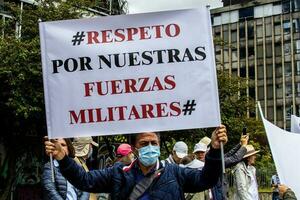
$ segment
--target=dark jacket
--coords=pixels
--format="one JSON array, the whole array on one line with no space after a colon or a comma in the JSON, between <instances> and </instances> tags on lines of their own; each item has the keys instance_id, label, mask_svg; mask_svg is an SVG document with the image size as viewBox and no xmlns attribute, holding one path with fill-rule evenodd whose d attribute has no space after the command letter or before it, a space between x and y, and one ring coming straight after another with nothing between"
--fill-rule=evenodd
<instances>
[{"instance_id":1,"label":"dark jacket","mask_svg":"<svg viewBox=\"0 0 300 200\"><path fill-rule=\"evenodd\" d=\"M229 168L235 165L240 162L243 158L247 151L247 149L239 144L238 144L227 153L224 156L225 167L228 168ZM213 200L226 200L229 186L228 180L226 174L223 175L223 180L220 178L218 181L218 182L215 187L212 188L212 190Z\"/></svg>"},{"instance_id":2,"label":"dark jacket","mask_svg":"<svg viewBox=\"0 0 300 200\"><path fill-rule=\"evenodd\" d=\"M288 190L283 194L283 196L282 200L297 200L297 199L294 192L290 189L286 189Z\"/></svg>"},{"instance_id":3,"label":"dark jacket","mask_svg":"<svg viewBox=\"0 0 300 200\"><path fill-rule=\"evenodd\" d=\"M44 165L42 179L43 195L43 199L48 200L65 200L67 195L67 181L62 175L58 166L54 166L54 176L55 182L52 182L52 178L51 171L50 162L49 162ZM78 200L88 200L89 198L89 193L85 192L83 192L77 189L76 191L78 198Z\"/></svg>"},{"instance_id":4,"label":"dark jacket","mask_svg":"<svg viewBox=\"0 0 300 200\"><path fill-rule=\"evenodd\" d=\"M170 164L166 164L163 170L159 176L155 178L152 184L147 191L151 200L157 200L161 199L168 200L179 200L184 199L184 193L187 192L192 193L199 192L212 187L217 181L221 173L220 150L211 149L207 154L206 157L205 167L201 170L184 168L180 168L178 165ZM112 167L101 170L97 170L86 172L76 165L76 164L72 159L65 157L60 162L60 167L63 175L75 186L81 190L96 193L111 193L111 200L127 200L136 183L136 173L139 169L137 163L132 165L133 167L125 171L122 164L118 163ZM163 168L161 164L159 168Z\"/></svg>"}]
</instances>

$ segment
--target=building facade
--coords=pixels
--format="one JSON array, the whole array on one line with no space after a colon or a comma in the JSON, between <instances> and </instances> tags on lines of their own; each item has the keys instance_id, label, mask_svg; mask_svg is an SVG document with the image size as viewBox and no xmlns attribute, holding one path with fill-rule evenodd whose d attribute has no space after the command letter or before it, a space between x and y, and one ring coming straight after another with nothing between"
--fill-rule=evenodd
<instances>
[{"instance_id":1,"label":"building facade","mask_svg":"<svg viewBox=\"0 0 300 200\"><path fill-rule=\"evenodd\" d=\"M259 101L262 107L265 117L272 122L285 129L290 129L290 118L291 114L295 114L299 116L300 112L300 0L268 0L242 1L239 3L231 1L224 1L224 7L211 10L212 23L215 42L216 62L217 68L226 71L233 76L238 76L247 78L249 85L246 92L247 96ZM257 108L255 113L249 113L249 115L259 115Z\"/></svg>"}]
</instances>

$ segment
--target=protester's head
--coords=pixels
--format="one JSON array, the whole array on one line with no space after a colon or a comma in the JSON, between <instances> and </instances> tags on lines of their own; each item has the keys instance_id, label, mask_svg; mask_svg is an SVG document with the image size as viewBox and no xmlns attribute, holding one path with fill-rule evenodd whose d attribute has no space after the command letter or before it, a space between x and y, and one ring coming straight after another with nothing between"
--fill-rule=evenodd
<instances>
[{"instance_id":1,"label":"protester's head","mask_svg":"<svg viewBox=\"0 0 300 200\"><path fill-rule=\"evenodd\" d=\"M57 141L62 147L66 154L67 155L73 158L75 157L75 152L74 148L70 139L66 138L60 138L62 139L57 139Z\"/></svg>"},{"instance_id":2,"label":"protester's head","mask_svg":"<svg viewBox=\"0 0 300 200\"><path fill-rule=\"evenodd\" d=\"M133 161L134 157L134 156L131 146L128 144L124 143L120 145L119 145L118 149L117 147L116 155L118 159L118 161L123 163L127 165L128 164L129 164Z\"/></svg>"},{"instance_id":3,"label":"protester's head","mask_svg":"<svg viewBox=\"0 0 300 200\"><path fill-rule=\"evenodd\" d=\"M187 156L188 152L188 146L182 141L178 141L180 142L176 142L173 148L172 155L174 161L178 164L179 164L182 158L186 156Z\"/></svg>"},{"instance_id":4,"label":"protester's head","mask_svg":"<svg viewBox=\"0 0 300 200\"><path fill-rule=\"evenodd\" d=\"M181 159L180 164L184 165L183 166L188 164L192 162L194 160L194 156L191 154L189 154L185 156Z\"/></svg>"},{"instance_id":5,"label":"protester's head","mask_svg":"<svg viewBox=\"0 0 300 200\"><path fill-rule=\"evenodd\" d=\"M92 154L93 149L92 146L94 146L98 147L98 145L97 143L93 141L92 137L82 137L78 138L74 138L73 145L75 149L75 156L77 157L81 157L85 159L89 158Z\"/></svg>"},{"instance_id":6,"label":"protester's head","mask_svg":"<svg viewBox=\"0 0 300 200\"><path fill-rule=\"evenodd\" d=\"M200 143L195 144L193 154L194 152L195 157L199 160L204 162L205 160L205 155L207 151L207 145L201 142L202 143L198 142Z\"/></svg>"},{"instance_id":7,"label":"protester's head","mask_svg":"<svg viewBox=\"0 0 300 200\"><path fill-rule=\"evenodd\" d=\"M244 156L243 159L247 165L253 165L255 164L256 156L256 155L259 151L260 150L255 150L253 146L251 145L246 145L247 152Z\"/></svg>"},{"instance_id":8,"label":"protester's head","mask_svg":"<svg viewBox=\"0 0 300 200\"><path fill-rule=\"evenodd\" d=\"M133 142L135 148L138 152L137 151L139 161L143 166L148 167L152 166L157 162L158 158L160 155L160 137L158 133L151 132L147 132L143 133L140 133L132 136L132 144Z\"/></svg>"}]
</instances>

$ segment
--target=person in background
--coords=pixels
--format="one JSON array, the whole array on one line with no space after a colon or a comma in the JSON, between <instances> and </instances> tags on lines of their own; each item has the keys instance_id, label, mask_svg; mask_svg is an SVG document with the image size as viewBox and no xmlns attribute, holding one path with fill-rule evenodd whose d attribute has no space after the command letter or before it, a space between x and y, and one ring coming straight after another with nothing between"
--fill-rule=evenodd
<instances>
[{"instance_id":1,"label":"person in background","mask_svg":"<svg viewBox=\"0 0 300 200\"><path fill-rule=\"evenodd\" d=\"M240 139L240 143L235 146L228 152L224 155L225 168L229 168L235 166L237 163L241 162L243 158L247 152L246 146L248 143L249 136L247 135L242 135ZM223 174L223 180L221 179L220 178L216 186L212 188L212 194L213 200L227 200L228 196L229 185L228 180L226 174Z\"/></svg>"},{"instance_id":2,"label":"person in background","mask_svg":"<svg viewBox=\"0 0 300 200\"><path fill-rule=\"evenodd\" d=\"M86 172L76 164L73 160L68 157L59 144L49 141L45 141L45 148L47 155L52 154L55 159L59 160L60 168L64 176L79 188L86 191L93 192L111 193L111 200L128 199L184 200L184 193L189 192L196 193L212 187L217 181L221 174L221 152L220 150L221 142L226 145L227 141L226 126L220 125L212 134L212 138L211 147L209 151L206 155L205 165L202 170L197 170L182 168L177 165L168 163L164 166L159 162L160 150L160 137L158 133L150 132L146 132L133 135L132 143L137 152L138 159L129 166L125 166L121 163L117 163L111 167L100 170L95 170Z\"/></svg>"},{"instance_id":3,"label":"person in background","mask_svg":"<svg viewBox=\"0 0 300 200\"><path fill-rule=\"evenodd\" d=\"M234 188L235 186L234 200L259 200L258 187L256 177L256 170L254 166L256 157L256 154L260 151L256 151L252 145L246 145L247 153L243 156L243 160L236 165L233 170L234 178Z\"/></svg>"},{"instance_id":4,"label":"person in background","mask_svg":"<svg viewBox=\"0 0 300 200\"><path fill-rule=\"evenodd\" d=\"M75 157L74 159L77 164L81 166L87 173L89 170L89 169L86 164L87 159L91 157L93 152L93 146L97 147L99 146L98 143L94 142L92 138L93 137L80 137L78 138L74 138L73 143L73 144L75 151ZM88 200L95 200L97 199L96 194L90 193L89 196Z\"/></svg>"},{"instance_id":5,"label":"person in background","mask_svg":"<svg viewBox=\"0 0 300 200\"><path fill-rule=\"evenodd\" d=\"M116 156L117 157L116 162L121 162L126 165L129 165L134 159L134 155L132 149L130 145L126 143L122 143L124 144L120 144L118 148L117 147Z\"/></svg>"},{"instance_id":6,"label":"person in background","mask_svg":"<svg viewBox=\"0 0 300 200\"><path fill-rule=\"evenodd\" d=\"M188 147L186 143L182 141L178 141L178 143L177 141L173 147L172 155L171 153L167 159L165 159L166 164L167 163L171 163L179 165L182 158L186 156L187 156L188 152Z\"/></svg>"},{"instance_id":7,"label":"person in background","mask_svg":"<svg viewBox=\"0 0 300 200\"><path fill-rule=\"evenodd\" d=\"M195 158L203 162L205 161L205 156L208 148L206 144L201 142L198 142L200 143L195 144L193 153L195 156Z\"/></svg>"},{"instance_id":8,"label":"person in background","mask_svg":"<svg viewBox=\"0 0 300 200\"><path fill-rule=\"evenodd\" d=\"M68 181L67 181L61 173L59 166L59 164L55 158L53 162L54 174L54 183L52 180L52 175L51 166L50 162L49 162L44 165L42 177L43 199L48 200L88 200L89 198L89 193L80 191L80 190L76 188ZM56 139L55 142L61 146L64 151L69 157L74 158L75 156L75 152L74 148L70 139L66 139L60 138L62 139Z\"/></svg>"},{"instance_id":9,"label":"person in background","mask_svg":"<svg viewBox=\"0 0 300 200\"><path fill-rule=\"evenodd\" d=\"M284 200L297 200L297 199L294 192L287 186L283 184L279 184L278 187L279 194L281 199Z\"/></svg>"},{"instance_id":10,"label":"person in background","mask_svg":"<svg viewBox=\"0 0 300 200\"><path fill-rule=\"evenodd\" d=\"M280 181L277 173L273 175L272 175L271 179L272 195L272 200L277 200L281 199L279 197L279 193L278 186L280 183Z\"/></svg>"}]
</instances>

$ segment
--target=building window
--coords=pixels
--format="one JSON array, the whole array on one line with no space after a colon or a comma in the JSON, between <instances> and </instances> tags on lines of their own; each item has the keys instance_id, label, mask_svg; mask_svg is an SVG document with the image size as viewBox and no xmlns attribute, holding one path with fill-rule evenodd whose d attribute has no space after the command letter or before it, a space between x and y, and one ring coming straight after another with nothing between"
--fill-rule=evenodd
<instances>
[{"instance_id":1,"label":"building window","mask_svg":"<svg viewBox=\"0 0 300 200\"><path fill-rule=\"evenodd\" d=\"M300 52L300 40L295 40L295 53L299 54Z\"/></svg>"},{"instance_id":2,"label":"building window","mask_svg":"<svg viewBox=\"0 0 300 200\"><path fill-rule=\"evenodd\" d=\"M272 106L268 106L267 110L268 108L267 116L268 120L274 120L274 110Z\"/></svg>"},{"instance_id":3,"label":"building window","mask_svg":"<svg viewBox=\"0 0 300 200\"><path fill-rule=\"evenodd\" d=\"M266 36L272 36L272 24L266 24L265 27L265 32Z\"/></svg>"},{"instance_id":4,"label":"building window","mask_svg":"<svg viewBox=\"0 0 300 200\"><path fill-rule=\"evenodd\" d=\"M227 31L223 31L223 40L224 42L228 42L229 40L228 29Z\"/></svg>"},{"instance_id":5,"label":"building window","mask_svg":"<svg viewBox=\"0 0 300 200\"><path fill-rule=\"evenodd\" d=\"M279 22L275 22L274 25L274 29L275 35L280 35L281 33L281 23Z\"/></svg>"},{"instance_id":6,"label":"building window","mask_svg":"<svg viewBox=\"0 0 300 200\"><path fill-rule=\"evenodd\" d=\"M237 40L237 30L232 30L231 33L231 42L236 42Z\"/></svg>"},{"instance_id":7,"label":"building window","mask_svg":"<svg viewBox=\"0 0 300 200\"><path fill-rule=\"evenodd\" d=\"M289 43L285 43L284 46L284 51L285 55L290 55L291 51L291 44Z\"/></svg>"},{"instance_id":8,"label":"building window","mask_svg":"<svg viewBox=\"0 0 300 200\"><path fill-rule=\"evenodd\" d=\"M246 48L245 47L241 47L240 50L240 59L242 59L246 58Z\"/></svg>"},{"instance_id":9,"label":"building window","mask_svg":"<svg viewBox=\"0 0 300 200\"><path fill-rule=\"evenodd\" d=\"M249 66L248 71L249 75L248 73L249 79L253 79L254 81L255 77L255 70L254 66Z\"/></svg>"},{"instance_id":10,"label":"building window","mask_svg":"<svg viewBox=\"0 0 300 200\"><path fill-rule=\"evenodd\" d=\"M240 77L244 77L245 79L246 75L246 68L245 67L241 67L240 70Z\"/></svg>"},{"instance_id":11,"label":"building window","mask_svg":"<svg viewBox=\"0 0 300 200\"><path fill-rule=\"evenodd\" d=\"M264 77L264 69L262 65L259 65L257 68L257 78L259 79L263 79Z\"/></svg>"},{"instance_id":12,"label":"building window","mask_svg":"<svg viewBox=\"0 0 300 200\"><path fill-rule=\"evenodd\" d=\"M277 120L281 121L282 119L283 121L283 107L281 106L277 106L276 110L277 112L276 111L277 115Z\"/></svg>"},{"instance_id":13,"label":"building window","mask_svg":"<svg viewBox=\"0 0 300 200\"><path fill-rule=\"evenodd\" d=\"M237 61L237 49L232 49L231 53L232 51L232 61Z\"/></svg>"},{"instance_id":14,"label":"building window","mask_svg":"<svg viewBox=\"0 0 300 200\"><path fill-rule=\"evenodd\" d=\"M253 19L254 15L254 7L250 7L248 8L243 8L239 10L239 19L242 20L249 19Z\"/></svg>"},{"instance_id":15,"label":"building window","mask_svg":"<svg viewBox=\"0 0 300 200\"><path fill-rule=\"evenodd\" d=\"M281 57L282 53L281 55L282 50L281 47L281 43L275 43L275 57Z\"/></svg>"},{"instance_id":16,"label":"building window","mask_svg":"<svg viewBox=\"0 0 300 200\"><path fill-rule=\"evenodd\" d=\"M245 37L245 28L244 24L240 24L239 33L239 37L240 39L244 39Z\"/></svg>"},{"instance_id":17,"label":"building window","mask_svg":"<svg viewBox=\"0 0 300 200\"><path fill-rule=\"evenodd\" d=\"M299 98L300 94L300 83L299 82L297 83L296 84L297 95Z\"/></svg>"},{"instance_id":18,"label":"building window","mask_svg":"<svg viewBox=\"0 0 300 200\"><path fill-rule=\"evenodd\" d=\"M263 45L258 45L257 48L257 58L263 58Z\"/></svg>"},{"instance_id":19,"label":"building window","mask_svg":"<svg viewBox=\"0 0 300 200\"><path fill-rule=\"evenodd\" d=\"M286 119L290 119L291 118L292 110L292 106L286 106Z\"/></svg>"},{"instance_id":20,"label":"building window","mask_svg":"<svg viewBox=\"0 0 300 200\"><path fill-rule=\"evenodd\" d=\"M292 85L290 84L286 84L285 91L286 97L291 97L292 95Z\"/></svg>"},{"instance_id":21,"label":"building window","mask_svg":"<svg viewBox=\"0 0 300 200\"><path fill-rule=\"evenodd\" d=\"M248 56L249 58L253 56L254 56L254 47L248 47Z\"/></svg>"},{"instance_id":22,"label":"building window","mask_svg":"<svg viewBox=\"0 0 300 200\"><path fill-rule=\"evenodd\" d=\"M273 99L273 85L268 85L267 88L267 99Z\"/></svg>"},{"instance_id":23,"label":"building window","mask_svg":"<svg viewBox=\"0 0 300 200\"><path fill-rule=\"evenodd\" d=\"M276 78L281 78L282 76L282 65L280 64L276 64L275 68L275 72Z\"/></svg>"},{"instance_id":24,"label":"building window","mask_svg":"<svg viewBox=\"0 0 300 200\"><path fill-rule=\"evenodd\" d=\"M263 86L259 86L258 89L258 100L264 100L264 96L265 98L264 93L264 87Z\"/></svg>"},{"instance_id":25,"label":"building window","mask_svg":"<svg viewBox=\"0 0 300 200\"><path fill-rule=\"evenodd\" d=\"M276 98L279 99L283 97L283 93L282 84L276 84L276 91L275 89L276 93Z\"/></svg>"},{"instance_id":26,"label":"building window","mask_svg":"<svg viewBox=\"0 0 300 200\"><path fill-rule=\"evenodd\" d=\"M295 73L296 75L300 75L300 61L298 61L300 60L296 61L296 66L295 64L296 68Z\"/></svg>"},{"instance_id":27,"label":"building window","mask_svg":"<svg viewBox=\"0 0 300 200\"><path fill-rule=\"evenodd\" d=\"M271 65L267 65L267 76L265 77L270 78L274 77L273 76L273 66Z\"/></svg>"},{"instance_id":28,"label":"building window","mask_svg":"<svg viewBox=\"0 0 300 200\"><path fill-rule=\"evenodd\" d=\"M285 13L290 12L291 8L290 4L290 0L283 0L282 3L282 9L283 13Z\"/></svg>"},{"instance_id":29,"label":"building window","mask_svg":"<svg viewBox=\"0 0 300 200\"><path fill-rule=\"evenodd\" d=\"M284 64L285 70L285 76L291 76L292 71L291 68L291 63L289 62L285 62L285 66Z\"/></svg>"},{"instance_id":30,"label":"building window","mask_svg":"<svg viewBox=\"0 0 300 200\"><path fill-rule=\"evenodd\" d=\"M300 32L300 20L298 17L297 19L293 19L293 28L294 32Z\"/></svg>"},{"instance_id":31,"label":"building window","mask_svg":"<svg viewBox=\"0 0 300 200\"><path fill-rule=\"evenodd\" d=\"M253 25L249 24L247 29L248 33L247 32L248 36L247 34L248 38L249 39L253 39L254 37L254 32Z\"/></svg>"},{"instance_id":32,"label":"building window","mask_svg":"<svg viewBox=\"0 0 300 200\"><path fill-rule=\"evenodd\" d=\"M283 23L284 34L285 33L286 34L290 33L290 21L289 20L285 20Z\"/></svg>"},{"instance_id":33,"label":"building window","mask_svg":"<svg viewBox=\"0 0 300 200\"><path fill-rule=\"evenodd\" d=\"M273 44L270 43L266 44L266 57L270 58L271 56L272 58L272 45Z\"/></svg>"},{"instance_id":34,"label":"building window","mask_svg":"<svg viewBox=\"0 0 300 200\"><path fill-rule=\"evenodd\" d=\"M258 38L264 37L263 36L263 26L262 25L258 25L256 28L256 34Z\"/></svg>"}]
</instances>

